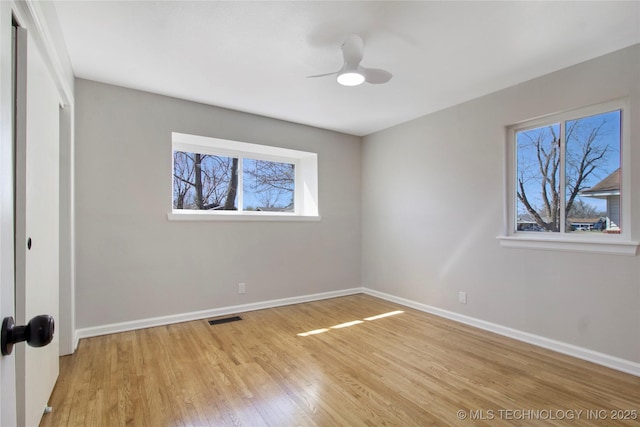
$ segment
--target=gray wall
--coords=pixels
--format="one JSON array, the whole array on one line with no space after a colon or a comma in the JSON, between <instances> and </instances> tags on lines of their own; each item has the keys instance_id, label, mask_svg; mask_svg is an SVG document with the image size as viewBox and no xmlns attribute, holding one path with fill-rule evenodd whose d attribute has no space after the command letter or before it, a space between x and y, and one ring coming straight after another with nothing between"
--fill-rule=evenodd
<instances>
[{"instance_id":1,"label":"gray wall","mask_svg":"<svg viewBox=\"0 0 640 427\"><path fill-rule=\"evenodd\" d=\"M586 106L621 97L631 97L631 165L631 181L633 185L634 239L638 239L640 211L640 94L640 44L632 47L415 120L366 137L363 144L363 286L418 302L640 363L640 256L635 257L502 248L496 238L503 230L503 189L505 126L547 114ZM457 302L459 290L468 292L468 304L462 305Z\"/></svg>"},{"instance_id":2,"label":"gray wall","mask_svg":"<svg viewBox=\"0 0 640 427\"><path fill-rule=\"evenodd\" d=\"M361 286L360 164L361 138L90 81L76 79L76 160L76 327L81 328L350 288ZM318 152L320 222L169 222L166 215L171 210L171 131ZM246 282L246 295L237 295L238 282Z\"/></svg>"}]
</instances>

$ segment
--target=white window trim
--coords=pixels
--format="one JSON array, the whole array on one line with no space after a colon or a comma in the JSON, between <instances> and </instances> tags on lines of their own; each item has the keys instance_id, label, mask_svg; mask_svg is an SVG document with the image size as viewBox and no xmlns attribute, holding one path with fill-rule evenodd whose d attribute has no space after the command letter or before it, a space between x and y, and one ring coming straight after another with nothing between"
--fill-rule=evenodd
<instances>
[{"instance_id":1,"label":"white window trim","mask_svg":"<svg viewBox=\"0 0 640 427\"><path fill-rule=\"evenodd\" d=\"M632 216L631 208L633 195L631 190L630 129L630 107L627 99L619 99L562 113L558 113L508 126L506 130L506 141L504 145L504 157L505 161L504 178L503 234L497 237L502 247L509 248L582 252L636 256L640 243L632 238L638 230L632 228L639 220L638 215ZM516 161L515 138L516 132L553 123L562 123L571 120L607 112L621 109L621 167L622 171L621 194L621 233L605 235L584 235L567 233L563 230L557 233L550 233L515 231L516 208L515 184L516 180Z\"/></svg>"},{"instance_id":2,"label":"white window trim","mask_svg":"<svg viewBox=\"0 0 640 427\"><path fill-rule=\"evenodd\" d=\"M237 203L240 210L236 211L208 211L173 209L166 215L170 221L300 221L319 221L318 204L317 154L297 150L201 136L172 132L172 151L194 152L228 157L247 158L295 164L294 212L271 212L267 213L242 210L242 191L239 192ZM242 160L240 160L238 171L238 188L242 187ZM173 177L171 183L171 193L170 206L172 205Z\"/></svg>"}]
</instances>

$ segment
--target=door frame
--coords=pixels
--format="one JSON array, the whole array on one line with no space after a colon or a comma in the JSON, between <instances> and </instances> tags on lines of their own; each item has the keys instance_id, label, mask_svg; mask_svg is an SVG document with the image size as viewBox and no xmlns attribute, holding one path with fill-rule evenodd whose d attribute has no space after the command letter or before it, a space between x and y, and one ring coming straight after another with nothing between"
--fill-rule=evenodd
<instances>
[{"instance_id":1,"label":"door frame","mask_svg":"<svg viewBox=\"0 0 640 427\"><path fill-rule=\"evenodd\" d=\"M0 179L0 317L15 316L15 303L14 228L14 184L13 163L14 153L12 67L13 62L12 5L8 2L0 2ZM0 425L16 425L16 399L15 354L0 358Z\"/></svg>"}]
</instances>

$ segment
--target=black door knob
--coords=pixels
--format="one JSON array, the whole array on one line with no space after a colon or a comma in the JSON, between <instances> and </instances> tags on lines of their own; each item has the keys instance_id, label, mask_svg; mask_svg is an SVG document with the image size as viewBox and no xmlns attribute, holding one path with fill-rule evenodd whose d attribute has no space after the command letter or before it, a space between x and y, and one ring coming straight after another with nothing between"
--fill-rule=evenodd
<instances>
[{"instance_id":1,"label":"black door knob","mask_svg":"<svg viewBox=\"0 0 640 427\"><path fill-rule=\"evenodd\" d=\"M26 325L20 326L16 326L13 317L8 317L4 318L0 334L0 350L3 356L11 354L15 343L26 341L29 346L36 347L41 347L45 346L51 342L53 338L55 326L53 317L48 315L40 315L31 319Z\"/></svg>"}]
</instances>

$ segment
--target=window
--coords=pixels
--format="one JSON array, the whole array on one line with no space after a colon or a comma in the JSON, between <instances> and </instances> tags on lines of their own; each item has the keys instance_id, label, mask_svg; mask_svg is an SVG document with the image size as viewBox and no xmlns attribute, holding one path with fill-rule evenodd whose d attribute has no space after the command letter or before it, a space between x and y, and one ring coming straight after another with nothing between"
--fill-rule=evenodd
<instances>
[{"instance_id":1,"label":"window","mask_svg":"<svg viewBox=\"0 0 640 427\"><path fill-rule=\"evenodd\" d=\"M626 144L624 138L625 109L620 101L572 112L560 114L510 127L508 131L508 157L512 163L508 168L507 220L506 235L501 237L505 246L521 246L513 241L535 242L535 247L576 250L583 243L583 249L608 252L621 250L635 253L637 242L629 242L630 211L629 207L629 181L625 175L624 154ZM570 245L557 244L570 241ZM606 249L597 244L609 245ZM540 242L553 243L546 246Z\"/></svg>"},{"instance_id":2,"label":"window","mask_svg":"<svg viewBox=\"0 0 640 427\"><path fill-rule=\"evenodd\" d=\"M173 180L172 189L172 211L169 215L169 219L236 219L242 216L254 219L265 218L317 217L317 154L261 145L176 133L172 133L173 160L172 165Z\"/></svg>"},{"instance_id":3,"label":"window","mask_svg":"<svg viewBox=\"0 0 640 427\"><path fill-rule=\"evenodd\" d=\"M280 162L250 159L244 159L243 166L243 209L248 211L277 212L294 212L295 164L287 162Z\"/></svg>"}]
</instances>

